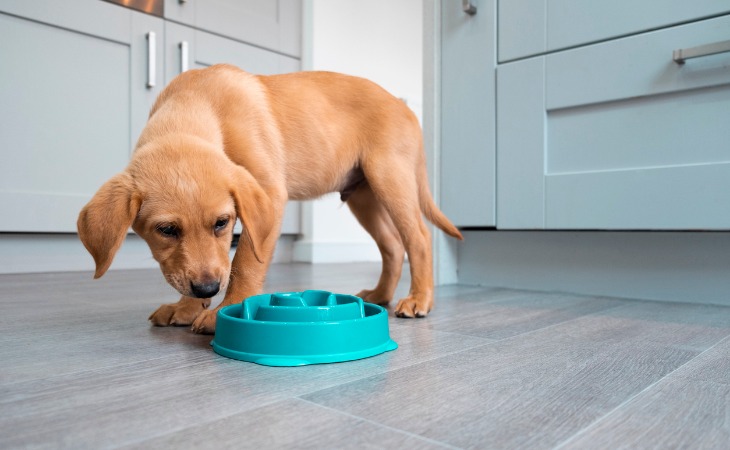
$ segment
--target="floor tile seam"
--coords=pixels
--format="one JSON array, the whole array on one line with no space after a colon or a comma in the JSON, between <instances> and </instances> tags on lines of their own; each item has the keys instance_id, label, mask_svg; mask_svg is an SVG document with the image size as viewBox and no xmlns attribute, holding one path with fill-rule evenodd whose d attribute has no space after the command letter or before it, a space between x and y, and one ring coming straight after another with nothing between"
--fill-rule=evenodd
<instances>
[{"instance_id":1,"label":"floor tile seam","mask_svg":"<svg viewBox=\"0 0 730 450\"><path fill-rule=\"evenodd\" d=\"M553 295L563 295L573 297L581 297L587 299L599 299L617 301L619 304L600 309L586 314L549 325L512 336L500 339L488 338L500 342L520 336L524 336L539 331L545 330L588 317L596 316L616 309L629 307L636 303L656 303L672 305L697 306L707 306L730 309L730 306L711 303L702 303L667 301L651 299L647 299L623 297L616 297L601 295L588 295L557 291L542 291L522 289L504 288L489 288L518 292L523 292L531 294L539 293ZM472 337L485 337L474 334L464 333L449 331L449 333ZM420 325L416 324L406 326L422 328L429 328L429 324ZM503 299L494 299L490 300L486 300L485 303L493 303L505 300ZM434 331L442 331L432 328L430 329Z\"/></svg>"},{"instance_id":2,"label":"floor tile seam","mask_svg":"<svg viewBox=\"0 0 730 450\"><path fill-rule=\"evenodd\" d=\"M574 297L581 297L580 295L561 292L539 291L534 291L508 288L476 286L472 285L461 285L457 284L452 286L463 286L478 289L486 294L507 292L511 294L508 298L499 297L477 300L481 304L489 304L510 301L522 298L527 295L532 295L536 293L555 295L562 295ZM445 296L448 299L440 298L435 293L436 307L439 301L453 301L460 295L456 294L449 294ZM424 327L416 324L422 321L427 322L428 316L423 321L422 318L409 318L404 320L404 323L412 322L415 324L406 326ZM473 295L476 293L472 292L467 295ZM592 296L583 296L587 298Z\"/></svg>"},{"instance_id":3,"label":"floor tile seam","mask_svg":"<svg viewBox=\"0 0 730 450\"><path fill-rule=\"evenodd\" d=\"M243 408L239 410L212 418L208 416L207 420L195 422L192 426L179 427L162 432L148 435L139 439L131 439L121 443L114 444L107 448L118 449L122 449L143 444L150 441L183 432L189 429L201 426L205 426L243 414L249 414L263 408L292 400L295 401L300 401L326 409L333 412L360 420L394 431L421 439L448 448L458 448L419 435L378 423L368 419L361 417L314 402L302 398L298 395L291 395L269 401L265 401L252 408Z\"/></svg>"},{"instance_id":4,"label":"floor tile seam","mask_svg":"<svg viewBox=\"0 0 730 450\"><path fill-rule=\"evenodd\" d=\"M424 330L431 330L429 331L445 334L461 337L475 338L484 340L485 341L491 341L488 343L494 343L499 341L502 339L499 339L482 336L455 331L442 330L434 328L427 323L421 324L415 322L412 324L401 324L396 326L403 326L403 327L419 329ZM407 319L417 321L420 319Z\"/></svg>"},{"instance_id":5,"label":"floor tile seam","mask_svg":"<svg viewBox=\"0 0 730 450\"><path fill-rule=\"evenodd\" d=\"M714 350L717 347L730 341L730 330L728 330L728 334L724 337L720 339L712 345L706 349L700 352L691 359L684 364L678 367L673 371L666 376L673 375L674 378L681 379L691 381L699 381L723 385L730 385L730 382L724 383L716 381L698 379L698 378L676 373L687 366L693 363L699 358L709 352Z\"/></svg>"},{"instance_id":6,"label":"floor tile seam","mask_svg":"<svg viewBox=\"0 0 730 450\"><path fill-rule=\"evenodd\" d=\"M471 347L451 352L404 366L385 371L380 373L387 373L392 371L414 366L423 363L432 361L437 359L482 347L482 346L491 345L530 335L534 333L544 331L554 327L563 325L571 322L619 308L628 306L624 303L599 310L577 317L515 335L500 339L489 338L472 334L438 330L431 328L430 329L439 333L449 334L457 336L466 336L472 338L477 338L490 341ZM108 365L91 369L70 372L58 375L53 375L49 377L39 378L32 381L51 380L58 378L109 369L119 367L127 367L144 362L153 361L166 358L170 355L160 355L162 356L140 360L124 364L114 365ZM8 384L2 383L2 387L13 386L20 383L26 382L28 380L19 380ZM428 328L427 326L413 325L404 325L403 326L419 328ZM357 379L360 380L368 378L369 376Z\"/></svg>"},{"instance_id":7,"label":"floor tile seam","mask_svg":"<svg viewBox=\"0 0 730 450\"><path fill-rule=\"evenodd\" d=\"M515 339L531 335L535 333L541 332L576 321L589 317L597 315L601 313L626 306L625 304L611 306L576 317L571 318L538 328L503 338L486 338L483 336L478 336L473 334L459 333L451 332L454 334L458 334L471 337L480 337L486 339L490 339L493 341L491 344L503 343Z\"/></svg>"},{"instance_id":8,"label":"floor tile seam","mask_svg":"<svg viewBox=\"0 0 730 450\"><path fill-rule=\"evenodd\" d=\"M441 359L482 348L496 343L496 341L492 341L479 344L468 348L446 353L426 359L420 360L411 364L392 368L375 373L366 375L340 383L324 387L319 387L312 390L293 395L298 398L300 398L320 392L358 382L362 382L369 379L391 373L407 369L409 369Z\"/></svg>"},{"instance_id":9,"label":"floor tile seam","mask_svg":"<svg viewBox=\"0 0 730 450\"><path fill-rule=\"evenodd\" d=\"M648 385L640 391L626 399L621 403L603 415L584 427L562 442L554 447L554 450L562 448L574 441L598 426L603 422L609 419L616 414L620 413L620 410L626 407L644 395L652 390L657 386L661 384L683 379L691 380L676 373L693 362L698 358L711 350L725 341L730 339L730 333L711 346L697 354L693 357L677 367L673 370Z\"/></svg>"},{"instance_id":10,"label":"floor tile seam","mask_svg":"<svg viewBox=\"0 0 730 450\"><path fill-rule=\"evenodd\" d=\"M282 398L278 398L263 402L252 408L245 407L234 412L229 413L214 417L207 416L206 420L198 421L189 426L173 428L159 433L151 434L140 439L131 439L121 443L116 444L107 448L116 449L121 449L151 441L155 439L162 438L166 436L171 436L189 429L201 426L206 426L222 420L225 420L244 413L248 414L261 408L263 408L290 400L295 400L298 398L292 395Z\"/></svg>"},{"instance_id":11,"label":"floor tile seam","mask_svg":"<svg viewBox=\"0 0 730 450\"><path fill-rule=\"evenodd\" d=\"M359 382L388 373L413 367L457 354L474 350L486 346L494 344L495 341L491 340L488 342L484 342L477 345L447 353L406 365L348 380L341 383L337 383L324 387L319 387L315 389L297 393L283 395L279 398L275 398L269 401L265 401L257 405L253 408L244 408L231 413L216 418L212 420L207 420L203 422L197 422L196 425L207 424L246 412L250 412L259 408L264 407L291 399L299 399L305 401L302 397L308 395L321 391L334 388L352 383ZM118 367L131 366L138 363L163 359L169 355L164 355L159 357L147 359L125 364L121 366L114 365L106 366L103 368L86 370L44 378L33 381L46 380L85 373L91 373L97 370L101 370ZM185 427L166 432L156 435L146 437L141 440L135 440L121 444L114 448L124 447L143 442L163 436L176 433L184 430L190 427ZM448 332L438 332L448 334L457 334Z\"/></svg>"},{"instance_id":12,"label":"floor tile seam","mask_svg":"<svg viewBox=\"0 0 730 450\"><path fill-rule=\"evenodd\" d=\"M497 303L517 300L527 296L532 296L536 294L543 294L556 296L579 297L597 297L595 296L582 295L555 291L535 291L509 288L489 287L480 287L480 294L495 295L491 298L474 300L480 303ZM459 294L448 294L441 298L436 296L436 306L438 306L438 301L453 301L465 295ZM466 296L474 296L477 292L469 292Z\"/></svg>"},{"instance_id":13,"label":"floor tile seam","mask_svg":"<svg viewBox=\"0 0 730 450\"><path fill-rule=\"evenodd\" d=\"M649 299L649 300L627 297L618 297L609 295L597 294L581 293L564 290L548 290L533 288L512 287L506 286L494 286L457 283L449 286L461 286L465 288L480 288L489 291L516 293L520 295L528 295L543 294L557 296L573 297L592 298L598 298L614 300L629 301L637 300L638 301L654 301Z\"/></svg>"},{"instance_id":14,"label":"floor tile seam","mask_svg":"<svg viewBox=\"0 0 730 450\"><path fill-rule=\"evenodd\" d=\"M510 336L500 339L490 338L495 340L495 343L503 343L515 339L527 336L553 328L561 326L590 317L595 317L610 311L631 306L632 299L616 299L622 302L622 304L611 306L576 317L562 321L539 328L521 333L516 335ZM694 357L697 357L711 348L717 345L726 338L730 338L730 334L728 334L710 347L710 348L703 350ZM650 300L635 300L641 302L655 302ZM687 303L686 305L695 306L697 304ZM675 302L657 302L658 303L677 303ZM472 337L479 337L474 335L466 335Z\"/></svg>"},{"instance_id":15,"label":"floor tile seam","mask_svg":"<svg viewBox=\"0 0 730 450\"><path fill-rule=\"evenodd\" d=\"M446 353L426 359L420 360L414 363L382 371L375 374L369 374L359 378L324 388L306 392L296 395L307 395L311 393L349 383L354 381L358 381L382 374L414 366L419 364L436 360L442 357L450 356L456 354L496 343L498 340L476 336L468 336L471 338L477 338L483 340L484 342L465 348ZM85 374L92 374L99 371L129 367L142 363L160 360L171 357L168 353L156 357L148 358L120 364L110 364L98 367L48 376L31 380L32 382L51 381L71 376L73 377ZM19 384L29 382L29 380L19 380L8 383L1 383L0 388L5 388L12 387ZM445 331L433 330L440 334L460 336L467 336L463 334ZM205 364L210 361L202 360L193 364ZM0 401L0 405L8 402Z\"/></svg>"},{"instance_id":16,"label":"floor tile seam","mask_svg":"<svg viewBox=\"0 0 730 450\"><path fill-rule=\"evenodd\" d=\"M693 307L701 306L721 308L730 310L730 304L720 303L712 303L696 301L697 302L687 301L683 301L667 300L647 298L618 297L598 295L593 295L596 297L627 302L634 303L644 303L657 304L681 306L695 306Z\"/></svg>"},{"instance_id":17,"label":"floor tile seam","mask_svg":"<svg viewBox=\"0 0 730 450\"><path fill-rule=\"evenodd\" d=\"M165 359L172 356L169 354L163 354L159 356L118 364L110 364L89 369L68 372L30 380L26 379L14 381L9 383L0 383L0 388L12 387L18 384L30 382L51 381L65 377L73 376L72 377L84 374L91 374L95 372L119 368L130 367L142 363ZM7 403L0 400L0 404Z\"/></svg>"},{"instance_id":18,"label":"floor tile seam","mask_svg":"<svg viewBox=\"0 0 730 450\"><path fill-rule=\"evenodd\" d=\"M500 342L522 336L528 335L532 333L549 329L555 326L559 326L577 320L596 315L619 308L630 306L632 300L628 299L594 296L584 296L586 297L603 298L620 302L620 304L610 306L576 317L568 319L539 328L503 338L491 338L473 334L450 331L444 331L429 327L429 324L420 325L415 322L413 325L405 324L403 325L416 328L425 328L440 332L449 333L462 336L475 337L495 341L492 343ZM490 303L503 300L489 300L485 303ZM562 293L542 292L549 294L560 294ZM543 291L534 291L538 293ZM645 300L636 300L640 302ZM572 296L573 294L566 294Z\"/></svg>"},{"instance_id":19,"label":"floor tile seam","mask_svg":"<svg viewBox=\"0 0 730 450\"><path fill-rule=\"evenodd\" d=\"M439 441L417 434L398 428L393 427L376 421L325 405L305 399L297 396L295 399L327 410L348 417L361 421L372 424L379 427L412 437L416 438L423 441L443 447L453 449L460 449L460 447L456 447L443 442Z\"/></svg>"},{"instance_id":20,"label":"floor tile seam","mask_svg":"<svg viewBox=\"0 0 730 450\"><path fill-rule=\"evenodd\" d=\"M629 397L612 409L577 431L571 436L567 438L555 446L553 450L558 450L563 448L567 445L585 435L605 421L610 419L614 415L619 413L621 409L652 389L661 382L667 378L673 371L646 386L644 389Z\"/></svg>"}]
</instances>

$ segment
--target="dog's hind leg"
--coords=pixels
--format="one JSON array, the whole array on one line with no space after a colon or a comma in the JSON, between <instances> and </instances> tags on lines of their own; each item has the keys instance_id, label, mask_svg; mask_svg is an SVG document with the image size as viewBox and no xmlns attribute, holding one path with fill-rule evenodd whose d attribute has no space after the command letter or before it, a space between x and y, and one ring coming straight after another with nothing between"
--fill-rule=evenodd
<instances>
[{"instance_id":1,"label":"dog's hind leg","mask_svg":"<svg viewBox=\"0 0 730 450\"><path fill-rule=\"evenodd\" d=\"M382 305L388 304L393 298L396 287L401 275L405 251L401 238L387 211L376 197L368 184L364 183L348 196L347 203L354 215L367 232L372 236L378 247L382 257L382 271L378 282L375 288L371 290L364 290L357 294L366 301Z\"/></svg>"},{"instance_id":2,"label":"dog's hind leg","mask_svg":"<svg viewBox=\"0 0 730 450\"><path fill-rule=\"evenodd\" d=\"M413 153L392 151L371 159L363 165L363 170L375 196L386 210L399 234L409 258L411 277L411 286L408 296L399 301L395 309L395 314L400 317L425 317L433 307L433 274L430 232L423 219L421 207L419 205L419 187L417 177L421 171L414 171ZM425 165L425 160L418 163Z\"/></svg>"}]
</instances>

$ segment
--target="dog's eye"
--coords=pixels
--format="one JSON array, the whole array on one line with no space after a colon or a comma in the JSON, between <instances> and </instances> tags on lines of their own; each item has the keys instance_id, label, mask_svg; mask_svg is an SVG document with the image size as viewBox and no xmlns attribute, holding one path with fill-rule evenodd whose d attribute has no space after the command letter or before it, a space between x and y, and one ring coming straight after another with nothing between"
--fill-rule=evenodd
<instances>
[{"instance_id":1,"label":"dog's eye","mask_svg":"<svg viewBox=\"0 0 730 450\"><path fill-rule=\"evenodd\" d=\"M167 224L169 225L161 225L157 227L157 231L164 236L169 237L178 237L179 235L179 230L175 225L171 225Z\"/></svg>"},{"instance_id":2,"label":"dog's eye","mask_svg":"<svg viewBox=\"0 0 730 450\"><path fill-rule=\"evenodd\" d=\"M216 232L222 231L227 225L230 219L226 218L221 218L216 221L216 222L214 227Z\"/></svg>"}]
</instances>

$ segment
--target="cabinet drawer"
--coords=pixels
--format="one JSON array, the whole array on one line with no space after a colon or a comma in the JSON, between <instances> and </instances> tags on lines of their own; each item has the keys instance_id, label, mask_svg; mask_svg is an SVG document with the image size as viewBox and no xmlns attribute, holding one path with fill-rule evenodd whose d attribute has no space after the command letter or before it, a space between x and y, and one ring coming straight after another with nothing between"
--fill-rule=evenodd
<instances>
[{"instance_id":1,"label":"cabinet drawer","mask_svg":"<svg viewBox=\"0 0 730 450\"><path fill-rule=\"evenodd\" d=\"M720 15L730 12L730 3L726 0L592 0L499 0L499 61L503 62L525 57L611 39Z\"/></svg>"},{"instance_id":2,"label":"cabinet drawer","mask_svg":"<svg viewBox=\"0 0 730 450\"><path fill-rule=\"evenodd\" d=\"M547 138L545 194L546 226L552 228L730 228L730 210L726 206L730 189L730 130L727 125L730 118L730 53L691 59L681 66L672 60L672 51L730 39L730 15L718 18L631 37L546 57L546 84Z\"/></svg>"},{"instance_id":3,"label":"cabinet drawer","mask_svg":"<svg viewBox=\"0 0 730 450\"><path fill-rule=\"evenodd\" d=\"M188 0L184 1L174 0L165 0L165 19L188 25L226 37L297 58L301 56L301 32L302 0Z\"/></svg>"},{"instance_id":4,"label":"cabinet drawer","mask_svg":"<svg viewBox=\"0 0 730 450\"><path fill-rule=\"evenodd\" d=\"M730 229L730 132L730 52L688 60L683 66L673 61L672 50L730 40L730 15L698 22L502 65L498 73L498 160L505 168L498 175L524 173L526 167L536 174L513 185L505 182L497 200L505 214L498 214L498 226L506 228L591 229ZM518 84L511 80L518 75L524 81ZM521 206L536 205L527 213ZM522 92L532 92L528 99Z\"/></svg>"},{"instance_id":5,"label":"cabinet drawer","mask_svg":"<svg viewBox=\"0 0 730 450\"><path fill-rule=\"evenodd\" d=\"M300 60L295 58L284 55L182 25L170 22L165 25L165 78L167 83L182 72L184 59L187 63L187 68L192 69L207 67L215 64L224 63L235 65L251 73L263 75L300 71Z\"/></svg>"}]
</instances>

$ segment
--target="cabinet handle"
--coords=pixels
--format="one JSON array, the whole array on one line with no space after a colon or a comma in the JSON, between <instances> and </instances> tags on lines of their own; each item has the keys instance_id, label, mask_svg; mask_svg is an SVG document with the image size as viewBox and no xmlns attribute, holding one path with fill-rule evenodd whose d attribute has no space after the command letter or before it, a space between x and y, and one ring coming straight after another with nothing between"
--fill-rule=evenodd
<instances>
[{"instance_id":1,"label":"cabinet handle","mask_svg":"<svg viewBox=\"0 0 730 450\"><path fill-rule=\"evenodd\" d=\"M186 72L189 68L189 45L187 41L183 41L179 43L180 53L180 73Z\"/></svg>"},{"instance_id":2,"label":"cabinet handle","mask_svg":"<svg viewBox=\"0 0 730 450\"><path fill-rule=\"evenodd\" d=\"M685 49L678 49L673 51L673 60L678 64L684 64L687 59L702 57L726 52L730 52L730 40L723 41Z\"/></svg>"},{"instance_id":3,"label":"cabinet handle","mask_svg":"<svg viewBox=\"0 0 730 450\"><path fill-rule=\"evenodd\" d=\"M147 33L148 55L147 85L146 83L147 88L153 88L156 84L156 36L155 32L151 31Z\"/></svg>"},{"instance_id":4,"label":"cabinet handle","mask_svg":"<svg viewBox=\"0 0 730 450\"><path fill-rule=\"evenodd\" d=\"M477 11L477 10L476 6L472 4L471 0L462 0L462 4L463 10L466 13L470 15L475 15Z\"/></svg>"}]
</instances>

